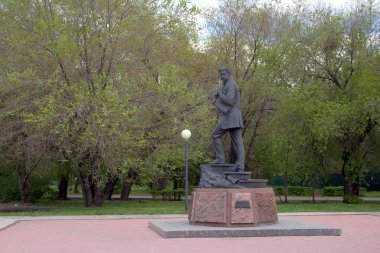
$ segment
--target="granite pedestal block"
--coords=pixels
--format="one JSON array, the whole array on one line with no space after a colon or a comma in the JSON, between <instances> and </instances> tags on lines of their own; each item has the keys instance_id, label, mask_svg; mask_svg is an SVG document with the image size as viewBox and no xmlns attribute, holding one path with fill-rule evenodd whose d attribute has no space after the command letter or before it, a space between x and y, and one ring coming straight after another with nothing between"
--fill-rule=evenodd
<instances>
[{"instance_id":1,"label":"granite pedestal block","mask_svg":"<svg viewBox=\"0 0 380 253\"><path fill-rule=\"evenodd\" d=\"M278 219L275 196L272 188L256 188L228 189L222 188L218 189L208 188L198 188L193 190L192 195L188 218L190 223L194 225L217 226L233 227L256 226L260 224L272 224L277 223Z\"/></svg>"}]
</instances>

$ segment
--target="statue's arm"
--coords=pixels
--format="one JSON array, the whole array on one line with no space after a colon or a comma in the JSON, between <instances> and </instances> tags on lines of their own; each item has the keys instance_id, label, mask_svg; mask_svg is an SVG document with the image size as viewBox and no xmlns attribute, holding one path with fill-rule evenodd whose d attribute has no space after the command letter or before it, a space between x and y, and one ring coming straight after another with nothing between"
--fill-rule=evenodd
<instances>
[{"instance_id":1,"label":"statue's arm","mask_svg":"<svg viewBox=\"0 0 380 253\"><path fill-rule=\"evenodd\" d=\"M220 99L222 103L232 106L238 101L238 91L235 86L230 86L232 87L229 87L226 94L225 95L222 91L218 91L218 94Z\"/></svg>"}]
</instances>

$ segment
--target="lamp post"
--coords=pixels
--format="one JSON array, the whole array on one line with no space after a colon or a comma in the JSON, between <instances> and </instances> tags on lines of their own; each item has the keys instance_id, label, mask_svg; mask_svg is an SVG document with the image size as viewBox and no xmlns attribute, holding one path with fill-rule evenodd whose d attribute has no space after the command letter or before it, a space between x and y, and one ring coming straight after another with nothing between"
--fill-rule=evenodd
<instances>
[{"instance_id":1,"label":"lamp post","mask_svg":"<svg viewBox=\"0 0 380 253\"><path fill-rule=\"evenodd\" d=\"M190 130L186 129L185 129L181 132L181 136L184 140L185 144L185 209L187 212L188 208L188 141L191 136L191 134Z\"/></svg>"}]
</instances>

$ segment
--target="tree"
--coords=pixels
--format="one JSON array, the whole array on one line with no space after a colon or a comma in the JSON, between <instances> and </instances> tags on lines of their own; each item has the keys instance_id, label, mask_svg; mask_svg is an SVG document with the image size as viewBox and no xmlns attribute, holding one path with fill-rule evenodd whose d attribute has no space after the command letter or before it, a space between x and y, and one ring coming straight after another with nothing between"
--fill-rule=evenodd
<instances>
[{"instance_id":1,"label":"tree","mask_svg":"<svg viewBox=\"0 0 380 253\"><path fill-rule=\"evenodd\" d=\"M40 131L34 126L29 125L26 119L26 115L36 111L34 100L44 95L44 85L35 70L29 66L40 60L39 56L28 51L31 45L31 38L28 37L26 32L31 26L26 17L14 12L16 4L11 1L4 1L0 5L1 24L2 28L0 32L0 45L1 49L0 62L0 140L0 149L3 154L3 159L2 163L14 168L18 177L18 183L21 199L22 201L27 203L32 201L32 192L31 177L33 173L38 167L43 159L48 157L49 146L52 140L44 130ZM26 2L21 2L17 7L20 12L27 11L29 6Z\"/></svg>"},{"instance_id":2,"label":"tree","mask_svg":"<svg viewBox=\"0 0 380 253\"><path fill-rule=\"evenodd\" d=\"M50 147L75 166L86 206L102 204L102 189L108 176L116 174L125 169L127 157L139 157L143 159L151 154L146 145L151 145L149 135L157 124L162 130L171 120L178 121L180 115L159 115L159 120L151 113L143 115L147 111L161 106L154 107L156 92L162 90L162 96L169 84L159 85L163 76L156 64L165 63L162 47L174 52L174 42L180 41L189 48L190 40L188 35L191 29L181 29L192 22L191 18L196 9L188 8L185 1L174 3L170 1L138 1L132 2L106 0L97 2L81 0L76 2L64 1L3 1L1 10L6 24L4 44L21 62L25 62L25 67L30 73L30 84L39 88L40 96L34 96L32 103L34 110L25 112L25 123L39 131L45 130L48 138L55 141L50 143ZM14 76L18 76L21 70L15 64ZM170 101L171 107L178 101ZM180 75L182 81L187 80ZM189 89L183 86L183 91Z\"/></svg>"},{"instance_id":3,"label":"tree","mask_svg":"<svg viewBox=\"0 0 380 253\"><path fill-rule=\"evenodd\" d=\"M322 80L323 84L330 91L324 98L332 102L334 108L333 113L338 130L335 136L340 145L341 172L344 178L344 196L359 196L359 187L363 172L362 167L367 153L363 147L370 134L377 125L379 115L377 107L379 94L376 86L378 82L378 74L374 67L378 64L375 59L379 56L378 44L373 41L374 31L374 23L377 19L378 15L374 8L374 2L360 2L352 11L346 14L335 14L330 10L318 10L311 15L312 22L305 24L303 32L300 38L300 51L305 53L301 59L305 66L305 74L312 80Z\"/></svg>"}]
</instances>

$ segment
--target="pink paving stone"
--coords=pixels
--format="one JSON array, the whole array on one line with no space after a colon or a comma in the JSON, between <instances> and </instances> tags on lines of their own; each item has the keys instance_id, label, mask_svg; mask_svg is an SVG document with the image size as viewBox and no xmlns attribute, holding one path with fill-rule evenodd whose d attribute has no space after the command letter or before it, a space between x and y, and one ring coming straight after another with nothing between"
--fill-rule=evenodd
<instances>
[{"instance_id":1,"label":"pink paving stone","mask_svg":"<svg viewBox=\"0 0 380 253\"><path fill-rule=\"evenodd\" d=\"M65 253L88 252L92 253L105 252L116 253L123 252L152 253L161 252L165 253L210 252L224 253L243 252L267 253L271 252L312 253L380 253L380 217L368 215L341 215L339 216L280 216L279 218L302 220L325 225L342 229L342 236L285 237L224 238L192 238L164 239L148 228L148 219L100 220L57 220L23 221L0 232L0 253L32 253L37 252L42 253L46 252Z\"/></svg>"}]
</instances>

